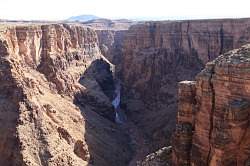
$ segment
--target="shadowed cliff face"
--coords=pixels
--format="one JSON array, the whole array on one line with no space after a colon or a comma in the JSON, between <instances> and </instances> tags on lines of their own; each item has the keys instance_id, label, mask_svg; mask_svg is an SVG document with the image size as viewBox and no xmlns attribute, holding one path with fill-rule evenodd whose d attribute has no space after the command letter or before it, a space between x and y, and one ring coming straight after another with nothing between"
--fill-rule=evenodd
<instances>
[{"instance_id":1,"label":"shadowed cliff face","mask_svg":"<svg viewBox=\"0 0 250 166\"><path fill-rule=\"evenodd\" d=\"M99 42L99 46L103 55L113 64L115 65L117 75L120 74L122 59L122 48L124 37L126 34L128 29L133 25L137 23L137 22L124 19L118 20L98 19L97 20L93 20L88 22L81 23L83 24L92 27L96 31L98 38Z\"/></svg>"},{"instance_id":2,"label":"shadowed cliff face","mask_svg":"<svg viewBox=\"0 0 250 166\"><path fill-rule=\"evenodd\" d=\"M130 151L127 145L128 137L116 126L110 121L94 112L93 104L101 102L96 96L92 94L93 100L82 102L81 105L75 102L75 97L79 94L83 94L88 97L87 91L91 91L90 87L80 84L79 80L82 75L93 68L92 64L96 61L103 59L108 63L102 55L99 49L97 36L95 32L89 28L79 26L63 24L56 24L54 25L6 26L0 34L0 116L1 133L0 136L0 165L46 165L50 166L55 165L72 165L76 166L89 165L125 165L129 160ZM114 112L111 101L102 103L102 104L110 113ZM115 155L117 151L124 155ZM102 91L104 98L108 98ZM100 71L97 65L95 70ZM103 79L96 78L97 82Z\"/></svg>"},{"instance_id":3,"label":"shadowed cliff face","mask_svg":"<svg viewBox=\"0 0 250 166\"><path fill-rule=\"evenodd\" d=\"M123 82L122 102L124 107L128 110L129 116L145 133L149 137L153 143L153 149L157 149L169 143L169 139L174 128L177 106L177 83L182 80L188 80L193 79L198 72L203 68L205 63L215 58L222 53L231 49L236 48L250 41L250 19L228 20L208 20L165 22L147 22L132 26L125 36L123 45L122 68L122 73L121 77Z\"/></svg>"},{"instance_id":4,"label":"shadowed cliff face","mask_svg":"<svg viewBox=\"0 0 250 166\"><path fill-rule=\"evenodd\" d=\"M0 133L0 140L1 138L0 145L0 152L1 154L0 165L4 165L8 166L15 165L19 165L20 159L20 157L18 153L20 149L19 149L18 145L19 143L18 139L15 134L16 132L16 127L15 123L16 123L19 116L18 109L18 105L19 105L18 101L24 96L22 96L23 92L22 89L18 87L16 81L13 77L13 75L11 71L11 66L9 62L6 58L8 56L7 43L8 42L4 41L0 40L0 83L1 81L0 88L1 93L0 98L0 126L1 124ZM11 162L12 158L16 158L16 160Z\"/></svg>"},{"instance_id":5,"label":"shadowed cliff face","mask_svg":"<svg viewBox=\"0 0 250 166\"><path fill-rule=\"evenodd\" d=\"M179 83L179 98L177 122L176 130L173 139L173 162L175 166L184 165L192 165L196 166L205 165L215 166L213 165L228 166L237 165L242 166L249 165L250 158L250 137L249 114L250 116L249 93L250 44L235 50L231 51L217 58L213 61L207 64L204 70L196 76L196 81L190 82L186 81Z\"/></svg>"},{"instance_id":6,"label":"shadowed cliff face","mask_svg":"<svg viewBox=\"0 0 250 166\"><path fill-rule=\"evenodd\" d=\"M83 74L80 78L79 82L82 86L86 87L86 91L79 93L75 96L75 99L76 103L80 104L85 105L85 103L89 103L90 106L92 106L92 111L94 111L104 117L112 121L116 120L115 119L115 112L112 106L111 101L112 100L115 89L115 85L112 70L111 64L106 61L102 59L98 59L94 61L91 64Z\"/></svg>"},{"instance_id":7,"label":"shadowed cliff face","mask_svg":"<svg viewBox=\"0 0 250 166\"><path fill-rule=\"evenodd\" d=\"M127 33L127 30L96 30L99 42L99 45L102 53L111 63L115 65L115 74L116 76L121 75L122 58L122 50L124 39Z\"/></svg>"}]
</instances>

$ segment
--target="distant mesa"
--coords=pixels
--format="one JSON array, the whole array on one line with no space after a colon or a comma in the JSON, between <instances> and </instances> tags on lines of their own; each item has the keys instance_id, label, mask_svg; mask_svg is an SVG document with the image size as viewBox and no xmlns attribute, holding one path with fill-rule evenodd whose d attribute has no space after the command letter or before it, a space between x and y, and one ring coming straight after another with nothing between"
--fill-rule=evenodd
<instances>
[{"instance_id":1,"label":"distant mesa","mask_svg":"<svg viewBox=\"0 0 250 166\"><path fill-rule=\"evenodd\" d=\"M97 30L116 30L114 31L121 30L128 30L130 26L136 23L136 22L130 20L124 19L117 19L111 20L113 19L98 18L100 19L95 19L87 21L82 21L83 24L93 28Z\"/></svg>"},{"instance_id":2,"label":"distant mesa","mask_svg":"<svg viewBox=\"0 0 250 166\"><path fill-rule=\"evenodd\" d=\"M67 19L67 21L75 21L84 22L98 19L102 19L100 17L93 15L81 15L77 16L73 16Z\"/></svg>"}]
</instances>

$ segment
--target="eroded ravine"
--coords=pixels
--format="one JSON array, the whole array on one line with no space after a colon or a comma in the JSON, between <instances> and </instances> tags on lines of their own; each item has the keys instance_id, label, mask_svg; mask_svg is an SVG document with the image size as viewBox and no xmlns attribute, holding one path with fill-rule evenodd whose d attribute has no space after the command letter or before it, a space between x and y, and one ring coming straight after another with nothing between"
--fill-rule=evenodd
<instances>
[{"instance_id":1,"label":"eroded ravine","mask_svg":"<svg viewBox=\"0 0 250 166\"><path fill-rule=\"evenodd\" d=\"M121 85L119 80L118 80L116 81L115 82L115 89L114 94L115 98L112 100L112 104L115 110L115 122L118 124L122 124L126 123L126 118L124 113L121 109L120 107L121 97Z\"/></svg>"},{"instance_id":2,"label":"eroded ravine","mask_svg":"<svg viewBox=\"0 0 250 166\"><path fill-rule=\"evenodd\" d=\"M122 107L120 106L121 100L121 84L120 80L116 80L115 83L116 87L114 93L115 97L112 102L112 104L114 107L116 113L115 120L116 123L121 126L122 130L128 134L130 138L130 145L131 145L134 152L133 156L131 160L128 165L129 166L135 166L137 165L139 161L143 160L148 153L149 155L149 148L147 143L149 142L146 138L144 134L134 123L134 122L129 119L126 115L126 110L120 108Z\"/></svg>"}]
</instances>

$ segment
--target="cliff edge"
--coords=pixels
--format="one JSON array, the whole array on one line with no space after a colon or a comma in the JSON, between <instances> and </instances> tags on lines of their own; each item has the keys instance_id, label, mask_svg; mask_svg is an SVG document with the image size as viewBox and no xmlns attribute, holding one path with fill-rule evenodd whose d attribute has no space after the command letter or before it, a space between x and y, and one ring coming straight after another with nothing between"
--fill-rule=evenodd
<instances>
[{"instance_id":1,"label":"cliff edge","mask_svg":"<svg viewBox=\"0 0 250 166\"><path fill-rule=\"evenodd\" d=\"M184 165L189 165L198 166L202 165L219 166L230 166L234 165L241 166L246 166L250 164L250 123L249 119L250 113L250 98L249 94L250 90L250 84L249 80L250 76L250 45L245 45L239 49L235 49L220 56L213 61L208 63L203 71L196 76L196 81L184 81L179 83L179 99L177 121L176 129L173 138L173 162L175 166Z\"/></svg>"}]
</instances>

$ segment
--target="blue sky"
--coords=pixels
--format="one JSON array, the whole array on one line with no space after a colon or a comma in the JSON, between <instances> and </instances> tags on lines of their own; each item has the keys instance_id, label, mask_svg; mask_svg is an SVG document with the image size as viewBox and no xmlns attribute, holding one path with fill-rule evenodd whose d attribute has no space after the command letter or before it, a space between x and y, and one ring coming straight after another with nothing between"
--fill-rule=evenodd
<instances>
[{"instance_id":1,"label":"blue sky","mask_svg":"<svg viewBox=\"0 0 250 166\"><path fill-rule=\"evenodd\" d=\"M231 17L235 18L244 17L250 17L250 0L0 0L0 19L8 19L43 20L61 20L72 16L84 14L91 14L108 18L142 18L165 19L185 19L208 18L220 18Z\"/></svg>"}]
</instances>

